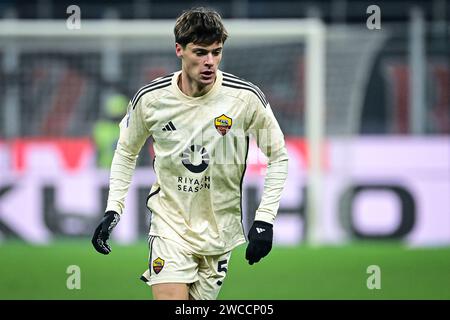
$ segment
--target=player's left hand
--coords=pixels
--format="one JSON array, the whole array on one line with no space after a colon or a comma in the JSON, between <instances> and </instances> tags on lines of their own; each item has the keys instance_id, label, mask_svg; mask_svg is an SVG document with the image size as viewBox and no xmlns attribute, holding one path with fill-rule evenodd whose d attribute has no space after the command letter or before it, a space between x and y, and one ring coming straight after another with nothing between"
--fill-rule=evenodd
<instances>
[{"instance_id":1,"label":"player's left hand","mask_svg":"<svg viewBox=\"0 0 450 320\"><path fill-rule=\"evenodd\" d=\"M260 221L254 221L248 235L249 243L246 250L246 258L251 266L254 263L259 262L261 258L265 257L270 251L272 247L273 235L273 228L272 224L266 222Z\"/></svg>"},{"instance_id":2,"label":"player's left hand","mask_svg":"<svg viewBox=\"0 0 450 320\"><path fill-rule=\"evenodd\" d=\"M105 255L110 253L111 249L107 241L108 240L113 228L116 226L120 219L120 215L116 212L112 211L107 211L104 216L97 228L96 228L91 242L96 250L100 253L105 254Z\"/></svg>"}]
</instances>

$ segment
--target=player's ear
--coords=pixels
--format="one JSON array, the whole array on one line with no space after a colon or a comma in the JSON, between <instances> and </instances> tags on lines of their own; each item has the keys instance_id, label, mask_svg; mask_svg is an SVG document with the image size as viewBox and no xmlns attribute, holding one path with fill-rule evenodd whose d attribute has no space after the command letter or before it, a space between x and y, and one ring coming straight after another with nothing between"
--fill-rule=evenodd
<instances>
[{"instance_id":1,"label":"player's ear","mask_svg":"<svg viewBox=\"0 0 450 320\"><path fill-rule=\"evenodd\" d=\"M175 44L176 54L178 58L182 58L183 54L183 46L181 44L177 43Z\"/></svg>"}]
</instances>

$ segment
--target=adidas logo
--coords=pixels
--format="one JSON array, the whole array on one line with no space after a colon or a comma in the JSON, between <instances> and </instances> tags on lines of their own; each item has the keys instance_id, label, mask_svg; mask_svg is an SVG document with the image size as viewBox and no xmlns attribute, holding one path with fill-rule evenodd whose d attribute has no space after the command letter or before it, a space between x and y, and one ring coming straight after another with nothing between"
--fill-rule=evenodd
<instances>
[{"instance_id":1,"label":"adidas logo","mask_svg":"<svg viewBox=\"0 0 450 320\"><path fill-rule=\"evenodd\" d=\"M165 125L166 126L162 128L162 131L175 131L176 129L172 122L173 121L169 121L169 123Z\"/></svg>"},{"instance_id":2,"label":"adidas logo","mask_svg":"<svg viewBox=\"0 0 450 320\"><path fill-rule=\"evenodd\" d=\"M262 228L256 228L257 232L260 233L264 232L266 230Z\"/></svg>"}]
</instances>

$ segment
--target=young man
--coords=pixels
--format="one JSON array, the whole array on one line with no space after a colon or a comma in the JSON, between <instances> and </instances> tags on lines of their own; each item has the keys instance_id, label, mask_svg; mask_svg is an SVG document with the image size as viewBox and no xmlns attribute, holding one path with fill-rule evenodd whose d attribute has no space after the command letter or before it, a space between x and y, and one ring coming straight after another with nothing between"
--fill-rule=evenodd
<instances>
[{"instance_id":1,"label":"young man","mask_svg":"<svg viewBox=\"0 0 450 320\"><path fill-rule=\"evenodd\" d=\"M156 182L152 186L146 203L152 214L149 236L149 267L140 278L150 285L155 299L216 299L225 277L232 249L245 242L242 220L241 198L250 134L255 137L259 147L269 159L262 201L256 213L255 220L248 234L249 244L246 251L246 258L251 265L266 256L272 248L272 225L278 210L280 197L287 174L288 159L282 132L264 95L256 86L233 75L222 72L218 69L222 56L222 49L228 35L217 12L201 7L184 12L177 20L174 31L176 42L176 55L182 60L182 70L155 80L138 91L130 102L127 114L120 124L120 137L111 168L109 196L105 216L95 231L92 242L98 252L108 254L111 250L107 242L111 232L118 222L123 211L125 198L135 166L137 156L146 140L151 136L154 141Z\"/></svg>"}]
</instances>

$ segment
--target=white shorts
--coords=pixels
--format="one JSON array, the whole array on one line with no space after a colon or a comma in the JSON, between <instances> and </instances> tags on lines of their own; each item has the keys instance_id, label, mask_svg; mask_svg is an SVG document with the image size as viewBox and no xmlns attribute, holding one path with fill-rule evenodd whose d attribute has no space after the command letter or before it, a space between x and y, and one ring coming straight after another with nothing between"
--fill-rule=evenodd
<instances>
[{"instance_id":1,"label":"white shorts","mask_svg":"<svg viewBox=\"0 0 450 320\"><path fill-rule=\"evenodd\" d=\"M231 256L231 251L218 255L205 256L196 254L183 247L176 242L170 239L154 236L150 236L149 243L149 267L140 278L149 285L161 283L185 283L190 284L189 289L189 294L196 300L216 300L223 282L226 276L229 260Z\"/></svg>"}]
</instances>

